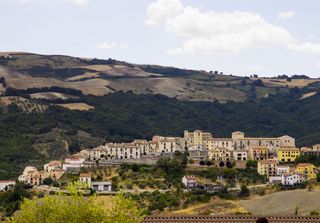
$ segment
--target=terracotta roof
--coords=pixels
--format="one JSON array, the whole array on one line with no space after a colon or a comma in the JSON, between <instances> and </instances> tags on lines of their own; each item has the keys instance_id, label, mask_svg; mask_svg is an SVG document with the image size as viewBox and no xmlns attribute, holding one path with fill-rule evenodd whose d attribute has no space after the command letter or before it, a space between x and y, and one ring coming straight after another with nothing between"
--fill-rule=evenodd
<instances>
[{"instance_id":1,"label":"terracotta roof","mask_svg":"<svg viewBox=\"0 0 320 223\"><path fill-rule=\"evenodd\" d=\"M300 163L296 166L298 167L303 166L310 166L314 164L306 163Z\"/></svg>"},{"instance_id":2,"label":"terracotta roof","mask_svg":"<svg viewBox=\"0 0 320 223\"><path fill-rule=\"evenodd\" d=\"M0 183L15 183L15 181L11 180L0 180Z\"/></svg>"},{"instance_id":3,"label":"terracotta roof","mask_svg":"<svg viewBox=\"0 0 320 223\"><path fill-rule=\"evenodd\" d=\"M299 151L299 149L297 148L291 147L287 147L289 148L281 148L277 151Z\"/></svg>"},{"instance_id":4,"label":"terracotta roof","mask_svg":"<svg viewBox=\"0 0 320 223\"><path fill-rule=\"evenodd\" d=\"M80 177L91 177L91 174L89 173L80 173Z\"/></svg>"},{"instance_id":5,"label":"terracotta roof","mask_svg":"<svg viewBox=\"0 0 320 223\"><path fill-rule=\"evenodd\" d=\"M148 216L141 222L146 223L201 223L255 223L262 216L226 216L202 216L190 215L188 216ZM269 223L300 223L298 222L305 223L320 223L320 217L306 216L266 216Z\"/></svg>"},{"instance_id":6,"label":"terracotta roof","mask_svg":"<svg viewBox=\"0 0 320 223\"><path fill-rule=\"evenodd\" d=\"M194 176L186 176L186 179L189 180L196 180L198 179Z\"/></svg>"}]
</instances>

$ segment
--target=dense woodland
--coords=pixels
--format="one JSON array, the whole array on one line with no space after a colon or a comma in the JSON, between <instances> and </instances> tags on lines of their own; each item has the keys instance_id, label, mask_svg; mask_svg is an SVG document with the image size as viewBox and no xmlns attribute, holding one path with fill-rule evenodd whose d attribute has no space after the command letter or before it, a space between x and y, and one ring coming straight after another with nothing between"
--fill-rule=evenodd
<instances>
[{"instance_id":1,"label":"dense woodland","mask_svg":"<svg viewBox=\"0 0 320 223\"><path fill-rule=\"evenodd\" d=\"M41 143L39 136L47 136L54 129L62 130L58 135L69 142L69 152L77 152L83 143L77 135L78 130L87 133L96 140L86 141L84 146L88 147L107 141L130 141L134 139L150 139L154 134L178 136L182 136L184 129L192 130L199 129L212 132L215 137L230 137L232 131L240 130L251 136L279 136L287 134L296 138L298 146L308 146L320 142L320 94L318 93L314 96L303 100L299 100L304 90L293 89L287 94L275 94L263 99L258 102L251 100L242 103L230 102L222 104L218 102L195 102L181 101L161 95L137 95L129 92L127 93L119 92L101 97L89 96L82 96L81 99L88 104L95 106L95 110L83 111L73 111L51 105L45 113L23 113L16 105L11 105L0 113L0 179L15 178L26 164L41 164L49 159L56 158L66 155L66 151L62 149L60 144L56 144L51 150L44 152L34 147L35 143ZM51 143L58 137L52 136Z\"/></svg>"}]
</instances>

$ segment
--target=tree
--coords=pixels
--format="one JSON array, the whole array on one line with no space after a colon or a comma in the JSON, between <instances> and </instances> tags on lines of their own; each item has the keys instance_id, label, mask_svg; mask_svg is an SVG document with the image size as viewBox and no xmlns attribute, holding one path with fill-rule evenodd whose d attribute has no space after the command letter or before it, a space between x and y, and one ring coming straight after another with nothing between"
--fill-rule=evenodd
<instances>
[{"instance_id":1,"label":"tree","mask_svg":"<svg viewBox=\"0 0 320 223\"><path fill-rule=\"evenodd\" d=\"M246 185L242 184L244 185L241 185L240 196L242 197L246 197L250 195L250 192Z\"/></svg>"},{"instance_id":2,"label":"tree","mask_svg":"<svg viewBox=\"0 0 320 223\"><path fill-rule=\"evenodd\" d=\"M202 166L206 164L207 163L203 160L202 160L198 163Z\"/></svg>"},{"instance_id":3,"label":"tree","mask_svg":"<svg viewBox=\"0 0 320 223\"><path fill-rule=\"evenodd\" d=\"M233 163L231 161L227 161L226 164L227 169L228 168L232 168L233 167Z\"/></svg>"},{"instance_id":4,"label":"tree","mask_svg":"<svg viewBox=\"0 0 320 223\"><path fill-rule=\"evenodd\" d=\"M68 186L68 190L71 195L51 196L46 195L42 198L34 198L33 200L25 199L21 206L21 210L15 213L12 219L7 222L12 223L58 223L62 222L69 223L77 222L82 223L88 222L93 223L140 223L143 219L142 210L137 209L135 202L130 198L126 198L124 195L120 194L114 197L111 197L107 200L99 200L96 196L91 196L85 199L78 191L80 184L76 183Z\"/></svg>"},{"instance_id":5,"label":"tree","mask_svg":"<svg viewBox=\"0 0 320 223\"><path fill-rule=\"evenodd\" d=\"M257 161L255 160L247 160L246 163L246 167L247 169L256 168L257 166Z\"/></svg>"},{"instance_id":6,"label":"tree","mask_svg":"<svg viewBox=\"0 0 320 223\"><path fill-rule=\"evenodd\" d=\"M263 81L260 79L255 80L253 81L253 85L263 87L264 85Z\"/></svg>"},{"instance_id":7,"label":"tree","mask_svg":"<svg viewBox=\"0 0 320 223\"><path fill-rule=\"evenodd\" d=\"M225 165L224 161L220 161L219 163L219 167L221 167L221 168L225 166Z\"/></svg>"},{"instance_id":8,"label":"tree","mask_svg":"<svg viewBox=\"0 0 320 223\"><path fill-rule=\"evenodd\" d=\"M299 209L296 205L295 210L295 214L297 217L299 210Z\"/></svg>"},{"instance_id":9,"label":"tree","mask_svg":"<svg viewBox=\"0 0 320 223\"><path fill-rule=\"evenodd\" d=\"M46 177L43 181L43 184L46 185L50 185L54 182L53 181L49 176L47 179Z\"/></svg>"}]
</instances>

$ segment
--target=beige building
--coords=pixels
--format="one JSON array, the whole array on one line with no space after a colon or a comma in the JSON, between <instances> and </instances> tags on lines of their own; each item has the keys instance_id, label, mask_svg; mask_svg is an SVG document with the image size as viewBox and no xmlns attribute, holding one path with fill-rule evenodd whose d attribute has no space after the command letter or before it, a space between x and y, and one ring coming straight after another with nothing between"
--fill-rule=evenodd
<instances>
[{"instance_id":1,"label":"beige building","mask_svg":"<svg viewBox=\"0 0 320 223\"><path fill-rule=\"evenodd\" d=\"M212 138L212 140L206 141L206 143L205 145L207 150L218 148L224 148L230 150L228 151L233 151L234 149L234 140L230 138Z\"/></svg>"},{"instance_id":2,"label":"beige building","mask_svg":"<svg viewBox=\"0 0 320 223\"><path fill-rule=\"evenodd\" d=\"M156 150L159 154L172 153L176 151L184 151L184 141L179 137L171 137L157 136L153 136L152 141L152 142L156 144Z\"/></svg>"},{"instance_id":3,"label":"beige building","mask_svg":"<svg viewBox=\"0 0 320 223\"><path fill-rule=\"evenodd\" d=\"M232 153L231 151L224 148L215 148L208 151L208 156L210 160L219 161L231 161L232 159Z\"/></svg>"},{"instance_id":4,"label":"beige building","mask_svg":"<svg viewBox=\"0 0 320 223\"><path fill-rule=\"evenodd\" d=\"M316 144L313 146L313 150L316 151L320 151L320 144Z\"/></svg>"},{"instance_id":5,"label":"beige building","mask_svg":"<svg viewBox=\"0 0 320 223\"><path fill-rule=\"evenodd\" d=\"M250 147L248 153L248 155L249 159L254 160L266 160L270 158L269 155L269 149L265 147Z\"/></svg>"},{"instance_id":6,"label":"beige building","mask_svg":"<svg viewBox=\"0 0 320 223\"><path fill-rule=\"evenodd\" d=\"M24 170L22 175L19 176L18 180L21 182L32 185L40 185L42 184L44 179L49 177L51 175L47 172L43 171L38 171L35 167L29 166L27 166Z\"/></svg>"},{"instance_id":7,"label":"beige building","mask_svg":"<svg viewBox=\"0 0 320 223\"><path fill-rule=\"evenodd\" d=\"M295 147L295 139L289 136L283 136L274 138L270 137L271 138L257 137L245 137L245 134L242 132L233 132L232 134L232 138L234 141L236 151L237 150L249 150L250 147L266 147L271 153L275 153L279 148L286 147Z\"/></svg>"},{"instance_id":8,"label":"beige building","mask_svg":"<svg viewBox=\"0 0 320 223\"><path fill-rule=\"evenodd\" d=\"M93 149L89 151L89 160L101 160L121 159L119 160L126 159L137 159L141 157L141 153L140 146L136 145L133 143L107 143L106 145L100 146Z\"/></svg>"},{"instance_id":9,"label":"beige building","mask_svg":"<svg viewBox=\"0 0 320 223\"><path fill-rule=\"evenodd\" d=\"M244 161L248 160L248 152L246 151L239 150L241 151L236 150L232 152L233 156L233 160L238 161Z\"/></svg>"},{"instance_id":10,"label":"beige building","mask_svg":"<svg viewBox=\"0 0 320 223\"><path fill-rule=\"evenodd\" d=\"M184 133L185 147L188 148L194 146L200 145L206 148L209 148L208 141L212 141L212 134L208 132L204 132L200 130L195 130L194 132L190 132L187 130L185 130Z\"/></svg>"},{"instance_id":11,"label":"beige building","mask_svg":"<svg viewBox=\"0 0 320 223\"><path fill-rule=\"evenodd\" d=\"M49 172L53 170L60 169L62 168L62 164L61 161L53 160L55 161L52 161L44 165L44 171Z\"/></svg>"}]
</instances>

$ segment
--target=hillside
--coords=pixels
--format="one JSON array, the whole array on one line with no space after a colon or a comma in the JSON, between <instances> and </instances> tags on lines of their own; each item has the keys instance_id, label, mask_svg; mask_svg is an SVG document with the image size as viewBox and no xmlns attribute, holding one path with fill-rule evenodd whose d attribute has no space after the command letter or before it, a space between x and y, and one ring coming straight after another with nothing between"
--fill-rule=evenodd
<instances>
[{"instance_id":1,"label":"hillside","mask_svg":"<svg viewBox=\"0 0 320 223\"><path fill-rule=\"evenodd\" d=\"M26 164L41 165L49 159L61 158L82 148L92 147L108 141L130 141L134 139L149 139L154 135L181 136L185 129L193 130L198 129L212 132L215 137L229 137L232 131L240 130L251 136L279 136L287 134L296 138L299 146L306 146L320 143L320 85L317 79L297 79L281 78L269 79L247 78L223 75L217 72L196 71L150 65L135 65L113 60L85 59L62 56L49 56L21 53L1 53L0 58L0 84L3 94L0 98L0 179L16 178Z\"/></svg>"},{"instance_id":2,"label":"hillside","mask_svg":"<svg viewBox=\"0 0 320 223\"><path fill-rule=\"evenodd\" d=\"M51 55L42 55L26 53L0 53L0 77L4 77L5 83L4 88L12 88L24 90L32 88L39 88L59 86L60 87L74 89L81 91L84 95L93 95L100 96L120 91L131 91L138 94L160 94L181 100L200 101L210 101L219 100L220 102L235 101L244 101L251 98L262 98L277 92L287 92L289 88L296 87L304 87L319 80L315 79L286 81L286 79L262 79L262 84L255 79L226 75L217 71L211 72L181 69L172 67L165 67L154 65L137 65L111 59L106 60L94 59L86 59L67 56ZM46 94L38 95L32 95L32 97L48 97L46 98L58 97L58 95L52 95L56 92L46 92ZM60 95L62 99L66 97L64 95Z\"/></svg>"}]
</instances>

